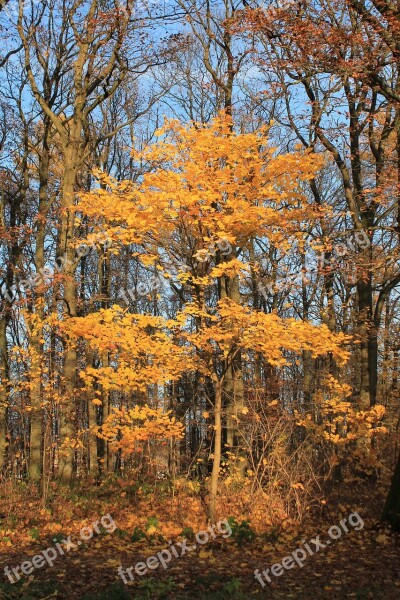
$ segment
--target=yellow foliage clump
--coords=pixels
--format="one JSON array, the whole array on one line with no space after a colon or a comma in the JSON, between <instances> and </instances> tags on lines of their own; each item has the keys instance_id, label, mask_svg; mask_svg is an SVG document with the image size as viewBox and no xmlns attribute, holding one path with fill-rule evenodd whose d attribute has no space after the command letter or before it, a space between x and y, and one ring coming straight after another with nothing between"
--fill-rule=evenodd
<instances>
[{"instance_id":1,"label":"yellow foliage clump","mask_svg":"<svg viewBox=\"0 0 400 600\"><path fill-rule=\"evenodd\" d=\"M180 438L183 434L183 426L172 417L169 412L165 412L161 409L153 409L148 406L136 406L132 409L120 408L113 408L111 413L106 419L102 426L95 429L98 437L107 441L113 451L121 450L124 457L128 456L134 452L140 450L143 442L153 439L165 440L173 438Z\"/></svg>"}]
</instances>

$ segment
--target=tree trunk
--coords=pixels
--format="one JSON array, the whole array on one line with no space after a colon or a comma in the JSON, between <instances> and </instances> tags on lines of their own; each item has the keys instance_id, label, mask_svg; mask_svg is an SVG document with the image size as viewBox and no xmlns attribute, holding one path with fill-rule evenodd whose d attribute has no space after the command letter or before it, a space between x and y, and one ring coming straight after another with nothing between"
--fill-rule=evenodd
<instances>
[{"instance_id":1,"label":"tree trunk","mask_svg":"<svg viewBox=\"0 0 400 600\"><path fill-rule=\"evenodd\" d=\"M39 483L42 473L42 465L43 421L44 417L42 405L42 362L44 349L42 340L43 336L44 304L44 280L39 283L36 293L35 311L37 316L37 326L34 330L31 340L33 352L33 363L32 373L34 378L31 392L30 437L29 472L30 479ZM49 139L51 132L51 122L46 116L42 151L39 158L39 206L37 224L35 251L35 264L37 273L42 275L45 264L45 230L50 202L48 196L48 181L50 161Z\"/></svg>"},{"instance_id":2,"label":"tree trunk","mask_svg":"<svg viewBox=\"0 0 400 600\"><path fill-rule=\"evenodd\" d=\"M62 222L60 240L61 254L65 257L64 268L64 294L63 298L66 318L75 317L77 313L75 270L75 251L72 243L74 231L74 218L75 214L74 199L75 186L77 174L80 163L78 156L73 150L69 149L66 152L65 168L62 193ZM60 454L59 467L59 476L62 482L70 484L73 474L75 453L68 440L73 438L75 432L74 421L75 423L76 403L75 399L76 391L77 369L77 353L75 345L69 344L65 348L64 367L65 391L65 404L61 407L60 438L61 444L65 444Z\"/></svg>"},{"instance_id":3,"label":"tree trunk","mask_svg":"<svg viewBox=\"0 0 400 600\"><path fill-rule=\"evenodd\" d=\"M212 524L216 522L216 503L218 490L218 486L221 462L222 442L222 381L217 381L215 385L215 395L214 418L214 451L213 466L211 476L210 497L208 509L209 509L209 517Z\"/></svg>"},{"instance_id":4,"label":"tree trunk","mask_svg":"<svg viewBox=\"0 0 400 600\"><path fill-rule=\"evenodd\" d=\"M360 280L357 282L358 304L358 331L361 338L360 349L359 402L360 410L368 410L374 402L373 396L374 392L371 386L373 379L371 371L374 363L373 356L373 349L371 345L370 333L372 312L372 288L370 276L367 282Z\"/></svg>"},{"instance_id":5,"label":"tree trunk","mask_svg":"<svg viewBox=\"0 0 400 600\"><path fill-rule=\"evenodd\" d=\"M6 381L8 378L8 357L7 348L6 325L6 321L3 316L0 320L0 378L1 382L0 387L0 475L5 463L5 459L7 444L7 416L8 394L8 388Z\"/></svg>"},{"instance_id":6,"label":"tree trunk","mask_svg":"<svg viewBox=\"0 0 400 600\"><path fill-rule=\"evenodd\" d=\"M109 300L111 293L110 260L110 258L107 250L104 250L99 259L99 284L101 292L101 305L103 309L109 308ZM99 458L100 461L99 466L100 473L110 471L110 451L109 444L106 440L100 439L98 444ZM109 392L103 388L101 398L102 404L100 425L102 425L109 415L110 399ZM109 365L109 355L107 351L101 352L101 363L103 368L108 367Z\"/></svg>"},{"instance_id":7,"label":"tree trunk","mask_svg":"<svg viewBox=\"0 0 400 600\"><path fill-rule=\"evenodd\" d=\"M88 421L89 433L88 437L89 447L89 470L91 475L97 478L99 474L98 449L98 440L97 436L92 433L93 429L97 426L97 406L93 403L91 397L88 400Z\"/></svg>"},{"instance_id":8,"label":"tree trunk","mask_svg":"<svg viewBox=\"0 0 400 600\"><path fill-rule=\"evenodd\" d=\"M223 406L226 411L226 443L231 450L235 448L239 445L238 426L237 416L240 415L244 405L244 391L241 358L240 352L235 352L235 357L226 370L223 387ZM220 299L228 298L239 304L241 300L238 276L231 277L225 276L220 280L219 293ZM234 251L225 259L228 261L233 259L236 255Z\"/></svg>"},{"instance_id":9,"label":"tree trunk","mask_svg":"<svg viewBox=\"0 0 400 600\"><path fill-rule=\"evenodd\" d=\"M399 454L396 467L386 500L382 516L382 520L390 523L395 530L400 531L400 452Z\"/></svg>"}]
</instances>

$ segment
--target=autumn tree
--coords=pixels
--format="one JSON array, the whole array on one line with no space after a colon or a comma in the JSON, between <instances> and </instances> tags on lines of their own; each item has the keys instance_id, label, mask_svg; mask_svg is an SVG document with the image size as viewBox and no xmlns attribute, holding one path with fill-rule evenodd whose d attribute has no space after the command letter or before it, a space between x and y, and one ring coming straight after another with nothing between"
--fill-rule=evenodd
<instances>
[{"instance_id":1,"label":"autumn tree","mask_svg":"<svg viewBox=\"0 0 400 600\"><path fill-rule=\"evenodd\" d=\"M104 12L103 3L96 0L89 3L78 1L71 1L60 10L56 3L34 7L32 12L25 11L24 3L20 3L17 27L24 54L24 66L32 93L46 120L58 137L63 159L63 169L61 195L61 211L62 219L58 242L57 256L63 260L64 279L60 288L64 310L68 316L75 316L78 310L75 271L79 261L73 242L74 236L75 192L79 184L81 171L93 150L93 132L91 121L107 99L112 98L129 71L139 73L147 69L146 51L128 43L139 26L130 21L133 2L127 2L123 11L120 4L115 3ZM69 345L65 355L65 387L66 404L62 412L61 438L71 437L73 430L77 383L76 375L77 363L76 349ZM66 482L71 479L73 464L73 452L60 465L60 473ZM61 86L66 85L71 89L64 103L60 103ZM44 36L41 25L44 18L53 26L48 27ZM113 133L108 130L106 137L111 138Z\"/></svg>"},{"instance_id":2,"label":"autumn tree","mask_svg":"<svg viewBox=\"0 0 400 600\"><path fill-rule=\"evenodd\" d=\"M182 0L178 0L179 5L186 15L199 56L201 66L208 75L212 89L212 96L211 101L215 104L213 117L221 110L225 111L226 115L233 116L235 87L240 73L253 49L251 44L242 44L240 36L233 26L238 11L241 7L241 2L229 2L225 0L214 4ZM226 443L233 448L237 445L236 427L234 415L242 406L244 393L242 367L240 353L236 353L235 359L229 367L224 380L224 405L232 416L228 416L228 425L226 431ZM239 277L235 274L226 274L218 280L218 293L220 298L230 298L240 303ZM229 259L235 259L240 250L232 244ZM193 84L189 83L189 92L193 97ZM194 98L189 103L193 106ZM202 88L209 86L203 84Z\"/></svg>"},{"instance_id":3,"label":"autumn tree","mask_svg":"<svg viewBox=\"0 0 400 600\"><path fill-rule=\"evenodd\" d=\"M321 2L317 6L297 4L290 7L263 9L248 12L252 34L257 29L261 34L260 65L267 75L272 94L280 98L285 109L287 126L306 148L324 149L336 167L338 180L343 198L338 208L349 213L342 223L345 231L353 230L360 240L362 235L367 243L356 244L354 258L356 266L357 280L354 289L357 305L357 330L360 338L358 392L360 405L367 407L376 403L378 376L378 337L385 300L399 282L396 249L393 254L393 266L383 275L379 259L379 249L392 247L397 217L397 202L390 202L389 198L397 195L396 155L394 135L398 125L398 110L393 102L388 100L377 82L384 78L394 90L398 84L397 66L392 54L393 47L383 46L380 36L384 34L373 19L361 18L350 2L327 3ZM304 99L305 111L300 124L297 105L298 99ZM346 103L346 112L343 116L337 103L338 95ZM321 191L314 187L315 202L320 203ZM394 20L388 17L388 36Z\"/></svg>"},{"instance_id":4,"label":"autumn tree","mask_svg":"<svg viewBox=\"0 0 400 600\"><path fill-rule=\"evenodd\" d=\"M188 298L181 314L175 318L187 343L195 348L200 371L214 382L214 454L210 498L210 515L214 520L222 447L222 432L228 425L228 417L237 421L244 406L244 399L234 415L224 405L222 393L225 379L239 352L250 351L250 338L255 351L261 353L270 364L284 365L283 349L292 352L306 348L315 355L333 352L343 360L339 347L344 338L334 336L329 330L301 322L286 323L274 315L267 315L243 308L241 298L235 299L224 296L216 303L211 290L227 276L241 278L249 268L244 252L251 237L257 236L271 240L284 251L294 239L301 244L303 238L302 221L316 218L301 192L300 183L313 177L321 162L316 154L301 152L274 157L274 149L269 146L265 129L251 134L240 134L233 130L230 116L223 113L209 125L194 124L188 127L174 121L166 124L158 133L160 141L134 157L151 164L152 168L139 183L106 181L108 188L84 195L79 206L81 211L93 219L104 219L108 222L107 231L111 238L124 244L135 243L142 247L140 258L146 266L153 265L169 280L168 257L179 257L178 279L187 290ZM239 249L236 256L223 255L221 240ZM184 333L191 322L192 333ZM265 330L272 332L265 340ZM307 341L308 335L313 337L312 343Z\"/></svg>"}]
</instances>

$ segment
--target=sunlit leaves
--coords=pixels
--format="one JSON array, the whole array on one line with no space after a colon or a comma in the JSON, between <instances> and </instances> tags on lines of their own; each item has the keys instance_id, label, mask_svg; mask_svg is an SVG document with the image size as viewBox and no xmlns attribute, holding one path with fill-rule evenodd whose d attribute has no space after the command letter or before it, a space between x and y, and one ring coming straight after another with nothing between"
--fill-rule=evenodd
<instances>
[{"instance_id":1,"label":"sunlit leaves","mask_svg":"<svg viewBox=\"0 0 400 600\"><path fill-rule=\"evenodd\" d=\"M161 409L153 409L148 406L136 406L130 410L113 408L111 413L101 427L97 428L96 432L99 437L109 442L113 451L121 450L124 457L136 451L140 451L142 447L142 443L152 439L157 439L166 440L174 437L178 438L182 436L183 426L174 419L170 414L165 412Z\"/></svg>"}]
</instances>

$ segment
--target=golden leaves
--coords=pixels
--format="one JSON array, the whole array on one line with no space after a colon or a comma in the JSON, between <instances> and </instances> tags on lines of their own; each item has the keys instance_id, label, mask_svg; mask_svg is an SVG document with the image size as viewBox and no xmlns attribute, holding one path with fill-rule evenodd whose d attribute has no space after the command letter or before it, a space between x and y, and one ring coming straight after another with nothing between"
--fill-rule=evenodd
<instances>
[{"instance_id":1,"label":"golden leaves","mask_svg":"<svg viewBox=\"0 0 400 600\"><path fill-rule=\"evenodd\" d=\"M288 240L301 239L305 222L321 216L321 209L312 209L301 188L301 183L313 177L323 164L322 155L298 150L290 154L278 155L268 142L268 126L251 133L239 133L233 130L230 118L223 112L209 123L183 124L176 120L166 120L163 127L158 130L158 141L134 155L136 160L152 165L152 169L138 182L123 181L118 182L98 171L97 176L103 185L100 189L81 195L79 210L100 225L108 237L124 245L135 243L143 245L146 251L141 257L143 264L153 264L161 260L160 243L165 249L178 231L188 232L192 241L188 250L193 257L204 251L210 241L225 239L233 245L242 247L254 236L267 236L276 245L287 251L292 245ZM223 267L219 265L211 277L220 277L225 274ZM239 272L243 265L233 263L229 266Z\"/></svg>"},{"instance_id":2,"label":"golden leaves","mask_svg":"<svg viewBox=\"0 0 400 600\"><path fill-rule=\"evenodd\" d=\"M123 455L126 456L136 451L141 449L141 443L150 439L169 439L175 437L180 438L183 434L183 426L172 417L170 412L165 412L161 409L153 409L146 405L140 407L137 405L132 409L128 410L124 408L120 409L114 408L101 427L96 428L97 437L108 441L114 451L121 450Z\"/></svg>"},{"instance_id":3,"label":"golden leaves","mask_svg":"<svg viewBox=\"0 0 400 600\"><path fill-rule=\"evenodd\" d=\"M121 310L117 305L82 317L74 318L60 324L60 328L72 342L82 337L91 348L100 351L107 351L114 366L107 364L96 367L88 366L80 372L80 377L89 387L96 383L102 386L104 390L121 390L128 391L137 390L146 391L149 385L176 380L184 370L191 367L191 358L187 348L173 341L173 337L169 330L172 325L179 326L179 321L166 320L160 317L154 317L147 315L133 315Z\"/></svg>"},{"instance_id":4,"label":"golden leaves","mask_svg":"<svg viewBox=\"0 0 400 600\"><path fill-rule=\"evenodd\" d=\"M186 337L198 348L206 349L211 352L216 348L227 354L235 347L240 347L243 351L256 352L263 354L270 364L283 365L288 363L283 351L299 354L304 350L310 350L313 356L325 355L330 352L340 364L348 358L348 353L342 346L350 339L343 334L334 334L324 325L319 326L293 319L283 319L274 313L268 314L252 310L229 299L224 299L218 303L218 311L210 315L203 309L193 304L187 306L185 310L186 314L207 317L208 326Z\"/></svg>"}]
</instances>

